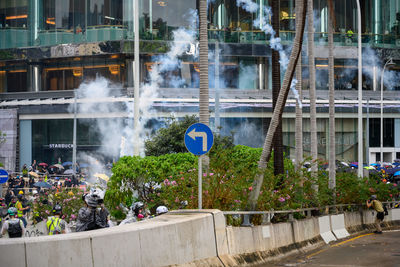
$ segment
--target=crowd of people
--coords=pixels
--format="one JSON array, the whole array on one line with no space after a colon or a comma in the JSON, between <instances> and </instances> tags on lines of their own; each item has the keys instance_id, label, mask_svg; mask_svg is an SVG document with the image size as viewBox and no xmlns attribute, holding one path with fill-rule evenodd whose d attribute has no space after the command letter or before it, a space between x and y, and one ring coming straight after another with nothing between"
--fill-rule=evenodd
<instances>
[{"instance_id":1,"label":"crowd of people","mask_svg":"<svg viewBox=\"0 0 400 267\"><path fill-rule=\"evenodd\" d=\"M38 223L44 220L46 226L47 234L52 235L68 233L72 232L70 226L63 218L63 205L54 200L52 194L48 194L43 190L39 190L33 189L32 194L27 195L21 190L14 195L15 188L8 188L5 198L0 198L0 213L1 235L8 234L9 238L24 237L28 222ZM111 227L117 225L110 219L110 214L104 204L103 195L103 191L95 189L82 195L84 206L80 208L78 214L73 231L79 232ZM132 223L142 220L153 218L153 217L142 202L135 202L127 211L126 219L121 222L120 225ZM41 217L34 209L32 213L32 208L37 201L42 201L52 206L51 213L45 218ZM169 211L165 206L159 206L156 211L156 215L160 215ZM67 194L75 195L70 190Z\"/></svg>"}]
</instances>

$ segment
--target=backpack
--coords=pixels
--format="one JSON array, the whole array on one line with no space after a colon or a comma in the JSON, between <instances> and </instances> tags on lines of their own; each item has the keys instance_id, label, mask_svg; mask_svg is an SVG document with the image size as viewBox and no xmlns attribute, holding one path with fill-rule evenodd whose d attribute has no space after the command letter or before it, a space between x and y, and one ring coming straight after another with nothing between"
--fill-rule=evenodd
<instances>
[{"instance_id":1,"label":"backpack","mask_svg":"<svg viewBox=\"0 0 400 267\"><path fill-rule=\"evenodd\" d=\"M8 223L8 233L10 238L13 238L22 237L22 228L20 224L20 219L16 220L12 220L14 221L9 220Z\"/></svg>"},{"instance_id":2,"label":"backpack","mask_svg":"<svg viewBox=\"0 0 400 267\"><path fill-rule=\"evenodd\" d=\"M49 233L51 229L54 224L54 228L51 232L52 235L61 234L62 232L60 225L61 221L61 219L60 218L52 217L50 225L49 224L48 229ZM53 223L58 222L55 224Z\"/></svg>"},{"instance_id":3,"label":"backpack","mask_svg":"<svg viewBox=\"0 0 400 267\"><path fill-rule=\"evenodd\" d=\"M388 215L388 211L386 206L383 207L384 211L384 215L387 216Z\"/></svg>"}]
</instances>

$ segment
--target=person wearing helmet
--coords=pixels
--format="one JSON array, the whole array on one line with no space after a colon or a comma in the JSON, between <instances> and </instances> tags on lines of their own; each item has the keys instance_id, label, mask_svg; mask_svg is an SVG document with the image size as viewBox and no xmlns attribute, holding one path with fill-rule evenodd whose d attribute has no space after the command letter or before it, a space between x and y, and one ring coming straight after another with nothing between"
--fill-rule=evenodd
<instances>
[{"instance_id":1,"label":"person wearing helmet","mask_svg":"<svg viewBox=\"0 0 400 267\"><path fill-rule=\"evenodd\" d=\"M7 233L10 238L24 237L25 233L25 228L23 222L18 218L16 218L17 213L17 209L15 207L11 207L8 209L8 213L10 218L4 222L3 226L2 227L1 234L4 235Z\"/></svg>"},{"instance_id":2,"label":"person wearing helmet","mask_svg":"<svg viewBox=\"0 0 400 267\"><path fill-rule=\"evenodd\" d=\"M2 224L3 217L6 217L8 213L7 210L7 206L5 204L5 200L4 198L0 198L0 226L1 228Z\"/></svg>"},{"instance_id":3,"label":"person wearing helmet","mask_svg":"<svg viewBox=\"0 0 400 267\"><path fill-rule=\"evenodd\" d=\"M156 211L156 215L158 216L160 215L168 212L168 208L165 206L160 206L158 207L157 207Z\"/></svg>"},{"instance_id":4,"label":"person wearing helmet","mask_svg":"<svg viewBox=\"0 0 400 267\"><path fill-rule=\"evenodd\" d=\"M119 225L123 225L133 223L138 221L144 218L144 215L141 213L143 213L144 205L143 203L139 201L132 204L130 208L126 217Z\"/></svg>"},{"instance_id":5,"label":"person wearing helmet","mask_svg":"<svg viewBox=\"0 0 400 267\"><path fill-rule=\"evenodd\" d=\"M133 210L134 215L137 219L138 220L144 219L145 217L144 205L143 202L138 201L140 202L136 202L131 206L132 212Z\"/></svg>"},{"instance_id":6,"label":"person wearing helmet","mask_svg":"<svg viewBox=\"0 0 400 267\"><path fill-rule=\"evenodd\" d=\"M25 226L26 228L27 222L24 216L24 211L28 210L29 208L29 206L23 207L24 194L19 194L18 197L18 199L15 205L15 206L17 209L17 214L18 218L22 220L24 224L24 228Z\"/></svg>"},{"instance_id":7,"label":"person wearing helmet","mask_svg":"<svg viewBox=\"0 0 400 267\"><path fill-rule=\"evenodd\" d=\"M53 208L52 213L53 211L54 216L49 217L46 223L46 227L49 235L63 234L66 233L66 222L62 219L60 218L62 213L62 207L58 204L56 204Z\"/></svg>"},{"instance_id":8,"label":"person wearing helmet","mask_svg":"<svg viewBox=\"0 0 400 267\"><path fill-rule=\"evenodd\" d=\"M83 196L85 203L85 207L83 207L79 210L78 217L76 225L76 231L78 232L99 229L106 227L103 223L97 207L101 201L101 199L99 195L95 193L91 193Z\"/></svg>"},{"instance_id":9,"label":"person wearing helmet","mask_svg":"<svg viewBox=\"0 0 400 267\"><path fill-rule=\"evenodd\" d=\"M105 206L104 204L104 200L102 199L100 199L99 201L100 209L99 207L98 212L100 219L101 225L104 227L109 227L109 223L108 223L110 218L110 214L108 210Z\"/></svg>"}]
</instances>

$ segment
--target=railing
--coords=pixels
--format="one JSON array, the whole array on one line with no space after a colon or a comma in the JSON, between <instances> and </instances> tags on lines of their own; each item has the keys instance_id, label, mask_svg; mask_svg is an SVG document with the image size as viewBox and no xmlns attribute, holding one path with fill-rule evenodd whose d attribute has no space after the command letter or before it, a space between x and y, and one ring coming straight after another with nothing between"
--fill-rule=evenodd
<instances>
[{"instance_id":1,"label":"railing","mask_svg":"<svg viewBox=\"0 0 400 267\"><path fill-rule=\"evenodd\" d=\"M226 225L241 226L252 226L251 217L256 216L258 217L254 222L262 225L276 222L289 221L293 221L294 219L309 218L316 216L332 214L337 214L342 213L346 211L360 211L364 209L366 205L364 204L338 204L336 205L330 205L319 207L285 210L256 211L223 211L226 221ZM400 201L390 201L381 203L389 209L393 209ZM277 217L279 217L276 221L272 220Z\"/></svg>"},{"instance_id":2,"label":"railing","mask_svg":"<svg viewBox=\"0 0 400 267\"><path fill-rule=\"evenodd\" d=\"M259 30L252 30L248 31L223 29L208 29L208 37L210 41L217 41L229 43L250 43L265 42L269 40L269 35ZM362 33L362 42L364 45L381 46L389 46L398 47L400 44L400 36L393 33L389 34L382 34ZM349 34L345 32L335 32L333 35L335 43L344 46L357 46L357 34L355 33ZM281 30L280 35L281 41L284 43L293 41L295 35L295 31ZM314 32L314 41L318 43L328 43L328 32Z\"/></svg>"}]
</instances>

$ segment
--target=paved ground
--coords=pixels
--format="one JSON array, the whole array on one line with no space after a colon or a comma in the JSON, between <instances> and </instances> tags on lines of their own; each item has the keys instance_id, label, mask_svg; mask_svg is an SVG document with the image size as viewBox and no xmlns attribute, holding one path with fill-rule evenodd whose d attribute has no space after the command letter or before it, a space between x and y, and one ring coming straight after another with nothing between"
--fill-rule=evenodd
<instances>
[{"instance_id":1,"label":"paved ground","mask_svg":"<svg viewBox=\"0 0 400 267\"><path fill-rule=\"evenodd\" d=\"M382 267L391 266L400 266L400 230L395 230L391 231L384 231L382 235L370 234L359 235L343 241L334 243L316 250L303 254L293 256L263 266L348 266L377 266Z\"/></svg>"}]
</instances>

